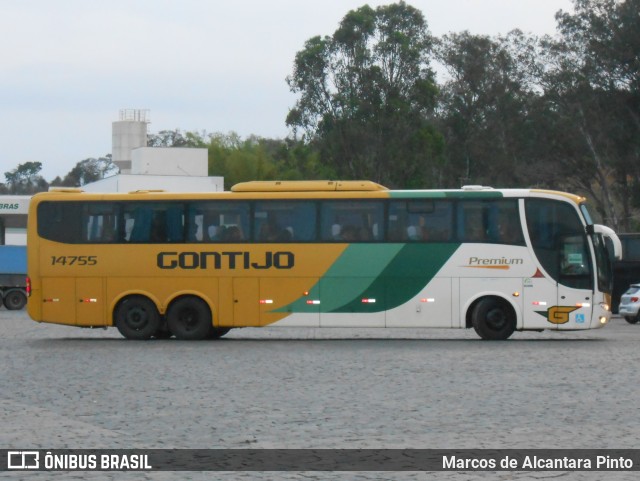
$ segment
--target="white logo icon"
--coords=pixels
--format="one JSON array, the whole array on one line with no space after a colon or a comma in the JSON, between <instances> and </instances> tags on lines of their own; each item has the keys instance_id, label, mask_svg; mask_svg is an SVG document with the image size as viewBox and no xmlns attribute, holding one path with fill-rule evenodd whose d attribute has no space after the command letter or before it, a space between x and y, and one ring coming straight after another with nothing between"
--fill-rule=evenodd
<instances>
[{"instance_id":1,"label":"white logo icon","mask_svg":"<svg viewBox=\"0 0 640 481\"><path fill-rule=\"evenodd\" d=\"M39 451L8 451L7 455L8 469L39 469Z\"/></svg>"}]
</instances>

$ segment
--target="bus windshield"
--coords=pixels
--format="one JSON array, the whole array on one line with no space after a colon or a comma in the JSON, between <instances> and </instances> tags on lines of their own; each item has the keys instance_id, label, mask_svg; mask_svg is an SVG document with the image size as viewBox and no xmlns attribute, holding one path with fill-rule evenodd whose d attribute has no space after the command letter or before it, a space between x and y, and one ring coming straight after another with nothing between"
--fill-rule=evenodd
<instances>
[{"instance_id":1,"label":"bus windshield","mask_svg":"<svg viewBox=\"0 0 640 481\"><path fill-rule=\"evenodd\" d=\"M597 270L597 275L598 289L602 292L609 294L613 293L613 274L612 261L606 246L605 238L600 234L594 234L591 236L594 246Z\"/></svg>"},{"instance_id":2,"label":"bus windshield","mask_svg":"<svg viewBox=\"0 0 640 481\"><path fill-rule=\"evenodd\" d=\"M596 267L598 288L601 291L611 295L613 289L613 273L612 258L607 248L606 240L602 234L593 233L591 236L595 252ZM580 209L585 219L587 225L602 224L602 219L598 211L590 207L588 203L584 202L580 204Z\"/></svg>"}]
</instances>

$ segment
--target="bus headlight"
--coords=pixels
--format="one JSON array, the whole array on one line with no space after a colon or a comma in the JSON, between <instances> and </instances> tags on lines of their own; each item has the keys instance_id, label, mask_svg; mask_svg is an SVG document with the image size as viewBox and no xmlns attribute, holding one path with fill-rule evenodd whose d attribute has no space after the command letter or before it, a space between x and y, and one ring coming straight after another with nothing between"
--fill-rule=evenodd
<instances>
[{"instance_id":1,"label":"bus headlight","mask_svg":"<svg viewBox=\"0 0 640 481\"><path fill-rule=\"evenodd\" d=\"M601 316L599 319L601 325L605 325L607 322L608 321L606 317L605 316Z\"/></svg>"}]
</instances>

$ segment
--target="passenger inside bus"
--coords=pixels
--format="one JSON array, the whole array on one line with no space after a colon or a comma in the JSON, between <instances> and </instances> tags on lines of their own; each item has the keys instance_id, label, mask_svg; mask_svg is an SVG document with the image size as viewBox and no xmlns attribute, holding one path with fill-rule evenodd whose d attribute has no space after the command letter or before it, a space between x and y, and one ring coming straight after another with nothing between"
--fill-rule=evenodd
<instances>
[{"instance_id":1,"label":"passenger inside bus","mask_svg":"<svg viewBox=\"0 0 640 481\"><path fill-rule=\"evenodd\" d=\"M222 242L234 242L243 241L244 237L239 227L235 225L227 227L222 234Z\"/></svg>"}]
</instances>

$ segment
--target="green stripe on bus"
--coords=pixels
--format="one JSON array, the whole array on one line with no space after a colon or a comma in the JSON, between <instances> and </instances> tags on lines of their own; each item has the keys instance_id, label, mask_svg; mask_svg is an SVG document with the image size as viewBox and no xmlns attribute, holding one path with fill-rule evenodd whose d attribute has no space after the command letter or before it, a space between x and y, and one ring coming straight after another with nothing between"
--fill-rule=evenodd
<instances>
[{"instance_id":1,"label":"green stripe on bus","mask_svg":"<svg viewBox=\"0 0 640 481\"><path fill-rule=\"evenodd\" d=\"M277 309L272 312L319 312L323 313L354 312L379 312L399 306L417 295L433 278L461 244L455 243L422 243L418 244L351 244L329 269L325 275L309 290L309 294L288 305ZM307 300L321 300L319 305L308 304Z\"/></svg>"},{"instance_id":2,"label":"green stripe on bus","mask_svg":"<svg viewBox=\"0 0 640 481\"><path fill-rule=\"evenodd\" d=\"M288 305L277 309L272 312L318 312L318 306L306 304L309 299L321 299L320 312L330 312L349 302L366 289L384 270L402 248L403 244L350 244L343 253L329 268L323 277L309 291L308 295L295 301Z\"/></svg>"},{"instance_id":3,"label":"green stripe on bus","mask_svg":"<svg viewBox=\"0 0 640 481\"><path fill-rule=\"evenodd\" d=\"M353 298L349 302L329 312L378 312L388 310L404 304L414 297L434 278L437 273L458 248L460 244L426 244L406 244L381 273L368 287ZM323 308L321 312L327 312Z\"/></svg>"}]
</instances>

